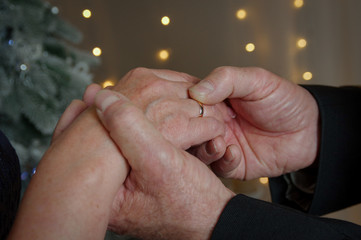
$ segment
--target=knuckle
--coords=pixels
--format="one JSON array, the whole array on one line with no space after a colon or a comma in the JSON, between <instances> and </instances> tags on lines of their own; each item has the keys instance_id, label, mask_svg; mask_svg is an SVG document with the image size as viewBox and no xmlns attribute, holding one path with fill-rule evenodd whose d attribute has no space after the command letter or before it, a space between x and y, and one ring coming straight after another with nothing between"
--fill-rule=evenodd
<instances>
[{"instance_id":1,"label":"knuckle","mask_svg":"<svg viewBox=\"0 0 361 240\"><path fill-rule=\"evenodd\" d=\"M130 79L132 77L136 77L144 74L145 73L149 72L150 70L146 68L142 67L139 67L135 68L131 70L130 69L129 75Z\"/></svg>"},{"instance_id":2,"label":"knuckle","mask_svg":"<svg viewBox=\"0 0 361 240\"><path fill-rule=\"evenodd\" d=\"M165 115L166 109L171 109L172 101L169 99L164 98L160 98L148 104L145 110L145 114L147 117L149 119L153 121L158 121Z\"/></svg>"},{"instance_id":3,"label":"knuckle","mask_svg":"<svg viewBox=\"0 0 361 240\"><path fill-rule=\"evenodd\" d=\"M167 87L164 80L162 79L156 78L153 76L151 76L143 79L144 81L137 86L136 87L136 92L138 97L150 97L152 98L161 94L165 94L164 93L167 89Z\"/></svg>"},{"instance_id":4,"label":"knuckle","mask_svg":"<svg viewBox=\"0 0 361 240\"><path fill-rule=\"evenodd\" d=\"M163 89L167 89L167 81L163 79L156 77L158 78L152 78L150 82L149 80L148 87L149 90L158 91Z\"/></svg>"},{"instance_id":5,"label":"knuckle","mask_svg":"<svg viewBox=\"0 0 361 240\"><path fill-rule=\"evenodd\" d=\"M135 121L139 114L139 109L136 108L136 107L129 103L122 103L120 104L114 104L107 109L105 113L105 117L106 123L110 129L117 129L121 127L125 128L132 125Z\"/></svg>"},{"instance_id":6,"label":"knuckle","mask_svg":"<svg viewBox=\"0 0 361 240\"><path fill-rule=\"evenodd\" d=\"M77 99L73 99L69 105L69 106L76 105L83 105L84 102L81 100Z\"/></svg>"},{"instance_id":7,"label":"knuckle","mask_svg":"<svg viewBox=\"0 0 361 240\"><path fill-rule=\"evenodd\" d=\"M231 76L233 71L233 67L226 66L222 66L217 68L213 71L216 73L222 77L222 78L226 78L227 79Z\"/></svg>"},{"instance_id":8,"label":"knuckle","mask_svg":"<svg viewBox=\"0 0 361 240\"><path fill-rule=\"evenodd\" d=\"M196 80L197 78L194 77L186 73L182 73L184 72L180 73L180 76L187 82L192 82Z\"/></svg>"},{"instance_id":9,"label":"knuckle","mask_svg":"<svg viewBox=\"0 0 361 240\"><path fill-rule=\"evenodd\" d=\"M256 67L252 67L251 69L255 74L258 79L268 79L271 73L265 69L264 68Z\"/></svg>"}]
</instances>

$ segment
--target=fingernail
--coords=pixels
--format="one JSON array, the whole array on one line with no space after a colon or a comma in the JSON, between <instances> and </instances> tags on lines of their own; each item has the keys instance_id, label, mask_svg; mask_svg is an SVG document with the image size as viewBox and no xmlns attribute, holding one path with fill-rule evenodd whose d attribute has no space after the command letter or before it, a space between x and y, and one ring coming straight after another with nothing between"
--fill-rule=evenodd
<instances>
[{"instance_id":1,"label":"fingernail","mask_svg":"<svg viewBox=\"0 0 361 240\"><path fill-rule=\"evenodd\" d=\"M218 153L217 147L216 146L214 142L214 140L211 140L206 146L206 150L207 154L212 155L216 155L214 154Z\"/></svg>"},{"instance_id":2,"label":"fingernail","mask_svg":"<svg viewBox=\"0 0 361 240\"><path fill-rule=\"evenodd\" d=\"M230 146L229 146L226 151L224 158L227 162L231 162L235 157L234 151L232 147Z\"/></svg>"},{"instance_id":3,"label":"fingernail","mask_svg":"<svg viewBox=\"0 0 361 240\"><path fill-rule=\"evenodd\" d=\"M214 88L212 84L207 81L201 81L201 82L190 88L190 90L197 94L202 95L206 95L214 91Z\"/></svg>"},{"instance_id":4,"label":"fingernail","mask_svg":"<svg viewBox=\"0 0 361 240\"><path fill-rule=\"evenodd\" d=\"M100 90L96 95L95 100L95 104L98 109L102 112L103 112L111 105L116 102L120 100L120 97L116 94L109 90Z\"/></svg>"}]
</instances>

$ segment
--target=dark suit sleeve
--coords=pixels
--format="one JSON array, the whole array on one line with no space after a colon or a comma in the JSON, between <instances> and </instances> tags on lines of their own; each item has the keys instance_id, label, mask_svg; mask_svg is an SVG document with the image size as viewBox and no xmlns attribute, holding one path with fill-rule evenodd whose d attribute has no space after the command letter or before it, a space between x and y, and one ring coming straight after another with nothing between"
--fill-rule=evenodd
<instances>
[{"instance_id":1,"label":"dark suit sleeve","mask_svg":"<svg viewBox=\"0 0 361 240\"><path fill-rule=\"evenodd\" d=\"M322 239L332 240L361 239L361 227L354 224L338 220L316 217L290 208L250 198L243 195L236 195L227 205L223 211L216 225L211 238L213 240L237 240L241 239L258 240L262 240L266 239L273 240L324 240Z\"/></svg>"},{"instance_id":2,"label":"dark suit sleeve","mask_svg":"<svg viewBox=\"0 0 361 240\"><path fill-rule=\"evenodd\" d=\"M223 211L213 231L212 239L307 239L361 239L361 227L357 225L343 221L318 217L310 214L318 215L327 213L361 202L361 191L359 191L358 177L361 169L361 153L358 149L360 145L358 140L361 135L361 90L357 88L346 87L338 88L319 86L304 86L316 98L320 111L321 128L320 149L318 159L319 164L315 192L311 199L309 214L283 206L249 198L239 194L229 202ZM284 197L287 189L287 185L283 178L279 177L271 180L272 199L276 202L294 207L296 206Z\"/></svg>"},{"instance_id":3,"label":"dark suit sleeve","mask_svg":"<svg viewBox=\"0 0 361 240\"><path fill-rule=\"evenodd\" d=\"M361 192L359 189L359 181L361 170L361 153L360 149L361 129L361 88L353 87L344 87L340 88L321 86L303 86L314 96L319 106L321 131L320 136L320 147L318 159L318 171L315 191L311 199L311 204L308 210L309 213L321 215L335 211L361 202ZM297 207L284 196L287 189L287 185L282 176L278 178L272 179L270 183L273 201L285 205Z\"/></svg>"},{"instance_id":4,"label":"dark suit sleeve","mask_svg":"<svg viewBox=\"0 0 361 240\"><path fill-rule=\"evenodd\" d=\"M21 184L20 175L20 168L18 158L13 148L8 140L0 130L0 239L5 239L9 232L15 218L19 202Z\"/></svg>"}]
</instances>

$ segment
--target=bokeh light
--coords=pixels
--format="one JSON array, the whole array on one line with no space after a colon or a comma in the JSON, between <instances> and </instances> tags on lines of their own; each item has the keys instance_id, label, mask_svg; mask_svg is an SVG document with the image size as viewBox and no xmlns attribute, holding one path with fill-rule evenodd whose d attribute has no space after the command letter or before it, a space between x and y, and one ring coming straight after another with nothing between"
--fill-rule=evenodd
<instances>
[{"instance_id":1,"label":"bokeh light","mask_svg":"<svg viewBox=\"0 0 361 240\"><path fill-rule=\"evenodd\" d=\"M97 57L101 56L102 52L102 51L99 47L95 47L92 52L94 56L98 56Z\"/></svg>"},{"instance_id":2,"label":"bokeh light","mask_svg":"<svg viewBox=\"0 0 361 240\"><path fill-rule=\"evenodd\" d=\"M161 23L165 26L166 26L170 24L170 18L168 16L164 16L163 18L162 16Z\"/></svg>"},{"instance_id":3,"label":"bokeh light","mask_svg":"<svg viewBox=\"0 0 361 240\"><path fill-rule=\"evenodd\" d=\"M241 20L245 19L247 17L247 13L246 10L242 9L239 9L236 14L237 18Z\"/></svg>"},{"instance_id":4,"label":"bokeh light","mask_svg":"<svg viewBox=\"0 0 361 240\"><path fill-rule=\"evenodd\" d=\"M108 87L113 86L115 85L114 81L110 80L107 80L102 83L102 87L104 88Z\"/></svg>"},{"instance_id":5,"label":"bokeh light","mask_svg":"<svg viewBox=\"0 0 361 240\"><path fill-rule=\"evenodd\" d=\"M248 43L245 48L247 52L251 52L255 51L255 44L251 43Z\"/></svg>"},{"instance_id":6,"label":"bokeh light","mask_svg":"<svg viewBox=\"0 0 361 240\"><path fill-rule=\"evenodd\" d=\"M303 75L303 79L307 81L311 80L313 76L314 75L310 72L305 72Z\"/></svg>"},{"instance_id":7,"label":"bokeh light","mask_svg":"<svg viewBox=\"0 0 361 240\"><path fill-rule=\"evenodd\" d=\"M163 61L165 61L169 59L170 54L168 50L160 50L158 54L159 59Z\"/></svg>"},{"instance_id":8,"label":"bokeh light","mask_svg":"<svg viewBox=\"0 0 361 240\"><path fill-rule=\"evenodd\" d=\"M82 14L84 18L90 18L92 16L92 12L88 9L84 9L86 10L83 10Z\"/></svg>"},{"instance_id":9,"label":"bokeh light","mask_svg":"<svg viewBox=\"0 0 361 240\"><path fill-rule=\"evenodd\" d=\"M303 7L304 3L304 1L302 0L296 0L294 1L294 5L296 8L300 8Z\"/></svg>"},{"instance_id":10,"label":"bokeh light","mask_svg":"<svg viewBox=\"0 0 361 240\"><path fill-rule=\"evenodd\" d=\"M259 177L259 182L262 184L268 184L269 180L267 177L261 177L260 179Z\"/></svg>"},{"instance_id":11,"label":"bokeh light","mask_svg":"<svg viewBox=\"0 0 361 240\"><path fill-rule=\"evenodd\" d=\"M307 45L307 41L304 39L302 38L297 41L297 46L300 48L305 48Z\"/></svg>"}]
</instances>

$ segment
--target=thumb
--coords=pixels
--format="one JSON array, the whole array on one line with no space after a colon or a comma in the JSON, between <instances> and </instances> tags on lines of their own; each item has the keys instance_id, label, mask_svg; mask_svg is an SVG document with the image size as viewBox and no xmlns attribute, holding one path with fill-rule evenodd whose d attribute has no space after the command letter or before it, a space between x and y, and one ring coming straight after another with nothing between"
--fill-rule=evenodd
<instances>
[{"instance_id":1,"label":"thumb","mask_svg":"<svg viewBox=\"0 0 361 240\"><path fill-rule=\"evenodd\" d=\"M146 118L142 111L130 102L130 100L120 93L109 90L102 90L95 96L95 105L97 108L98 115L105 127L109 132L111 137L119 148L133 170L150 171L158 170L153 166L161 167L163 161L168 161L173 158L171 156L176 150L162 136Z\"/></svg>"},{"instance_id":2,"label":"thumb","mask_svg":"<svg viewBox=\"0 0 361 240\"><path fill-rule=\"evenodd\" d=\"M271 93L279 81L277 77L269 72L260 68L250 67L246 68L230 67L221 67L216 69L204 79L189 89L189 95L194 99L205 104L214 104L219 103L228 98L238 98L246 100L259 100Z\"/></svg>"}]
</instances>

